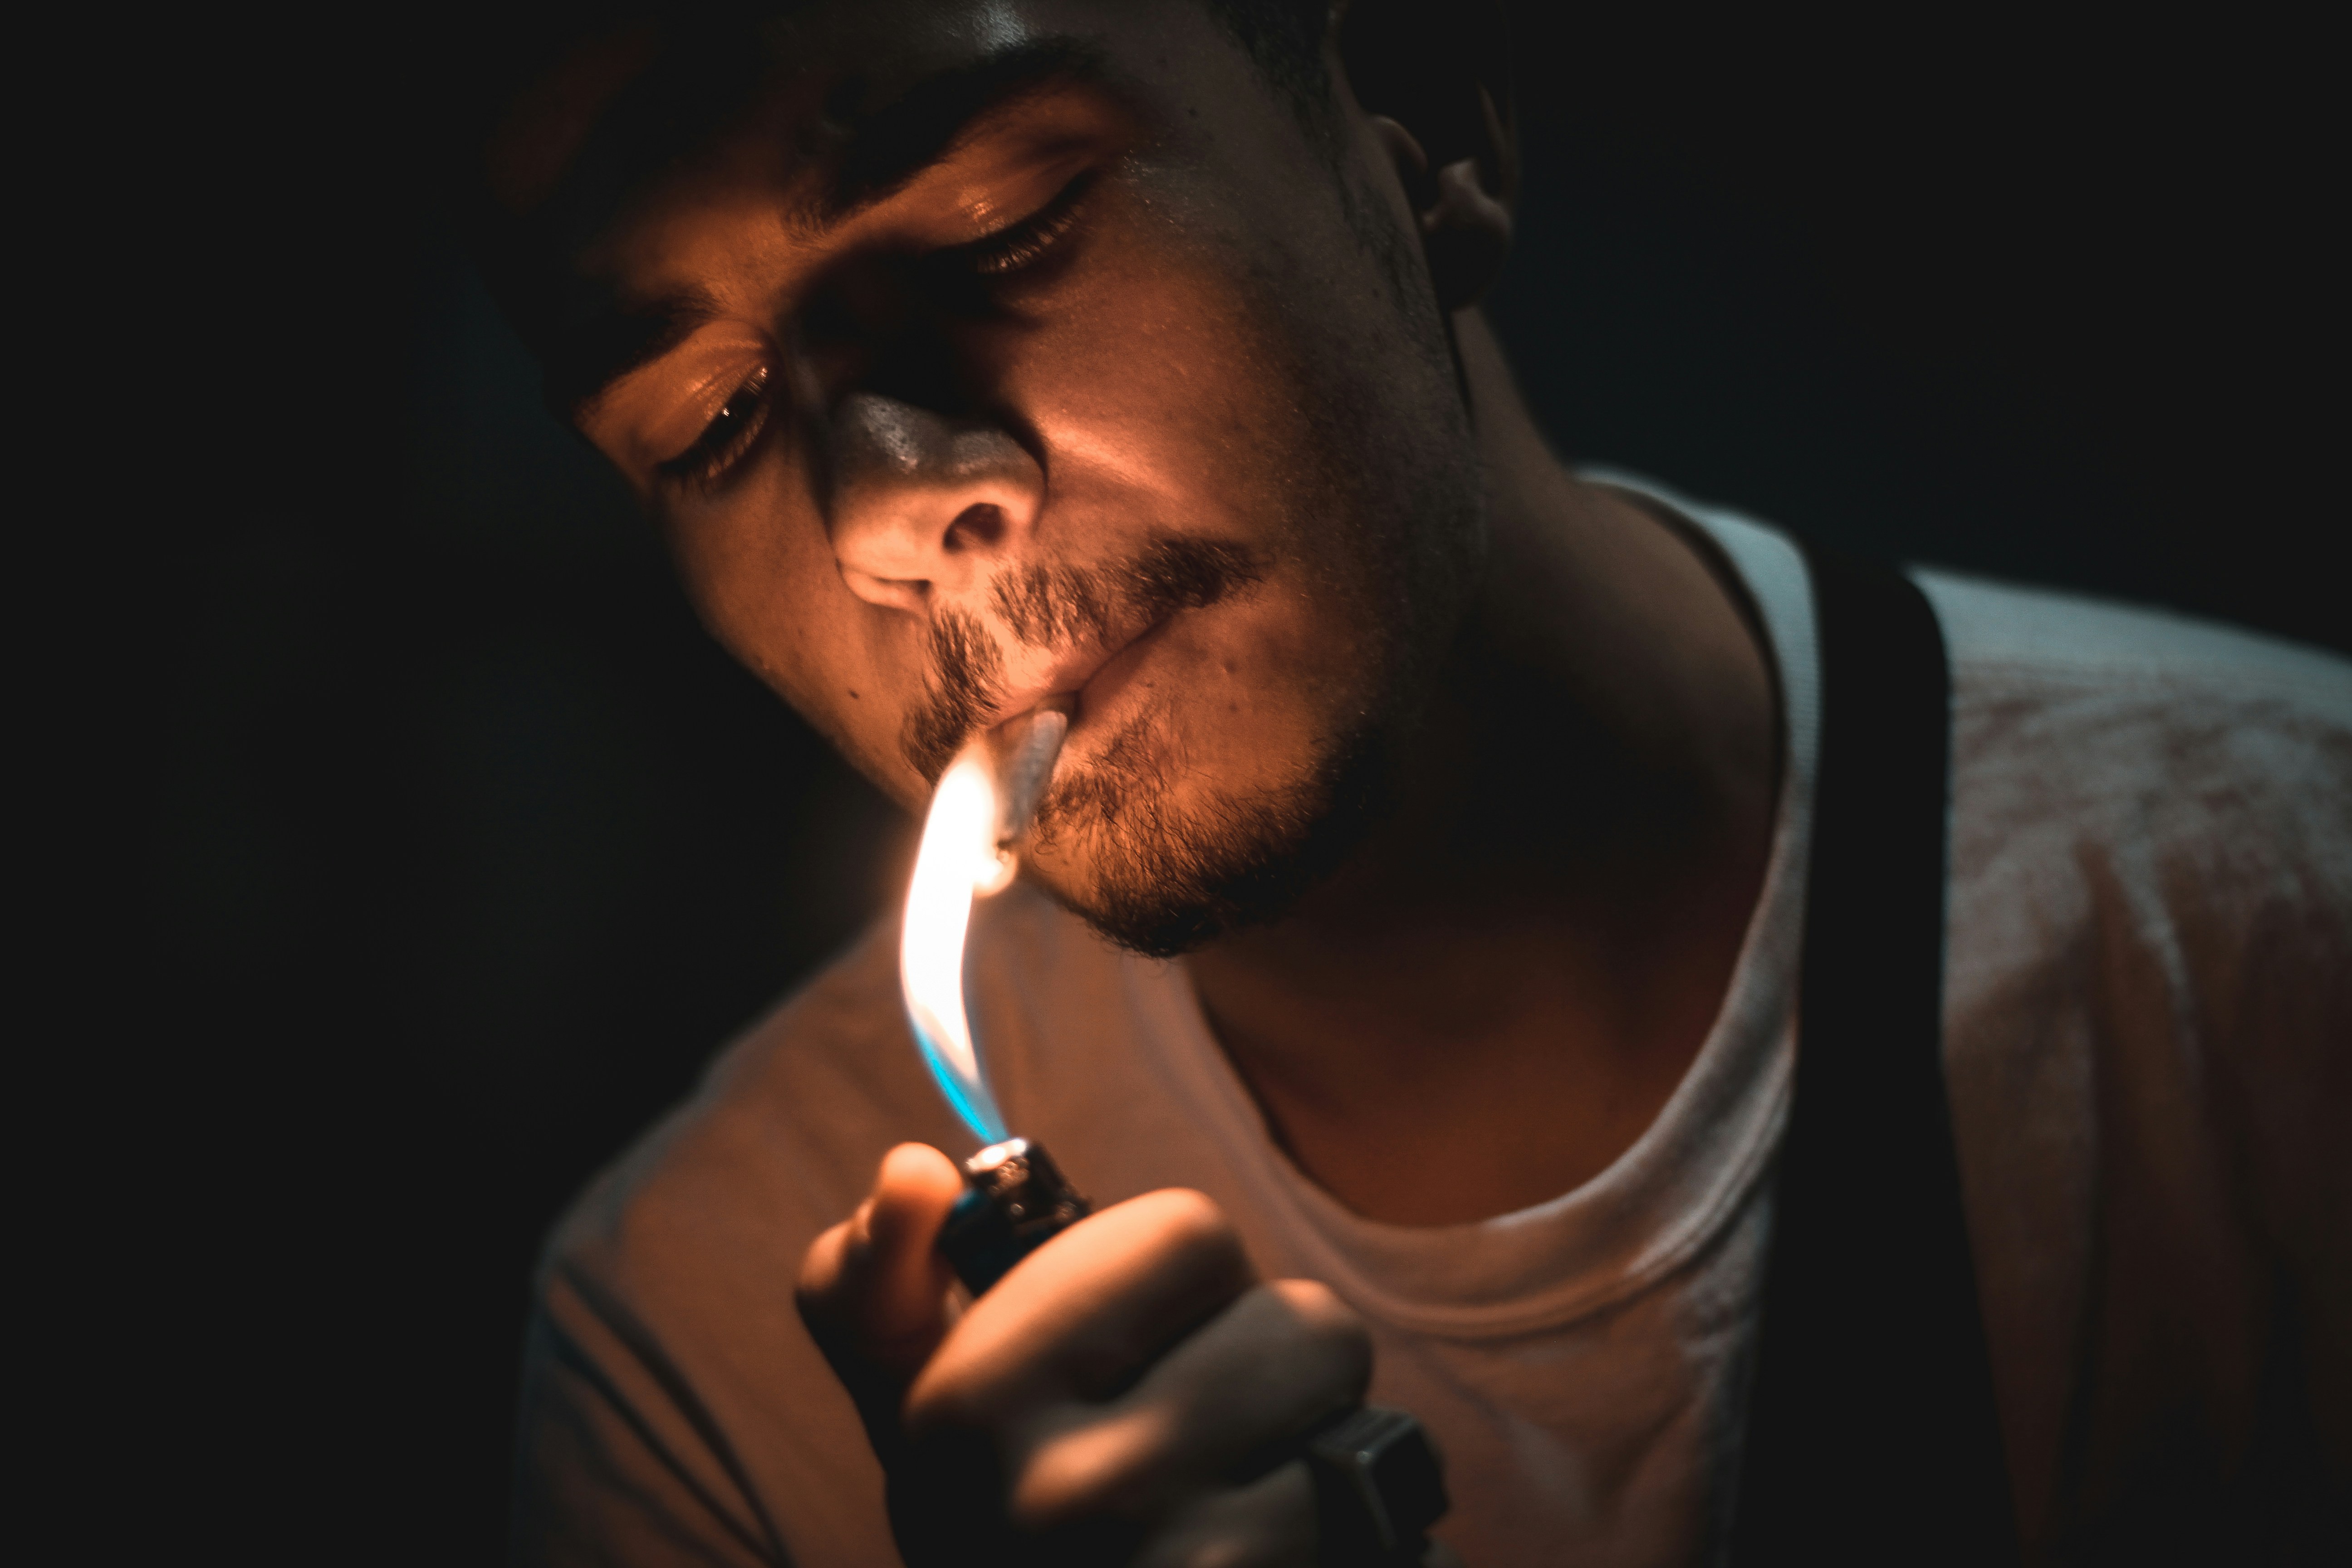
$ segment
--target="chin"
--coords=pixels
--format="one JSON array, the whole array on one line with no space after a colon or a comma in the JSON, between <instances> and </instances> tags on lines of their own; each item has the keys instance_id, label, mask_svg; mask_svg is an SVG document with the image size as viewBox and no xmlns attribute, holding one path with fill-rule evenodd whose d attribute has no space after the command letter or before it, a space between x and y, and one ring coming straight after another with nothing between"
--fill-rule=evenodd
<instances>
[{"instance_id":1,"label":"chin","mask_svg":"<svg viewBox=\"0 0 2352 1568\"><path fill-rule=\"evenodd\" d=\"M1229 932L1277 921L1360 845L1386 809L1384 748L1366 735L1332 745L1283 784L1231 790L1172 765L1166 747L1145 744L1140 723L1084 765L1057 777L1040 805L1034 832L1032 864L1045 890L1109 940L1137 952L1163 959L1196 950Z\"/></svg>"}]
</instances>

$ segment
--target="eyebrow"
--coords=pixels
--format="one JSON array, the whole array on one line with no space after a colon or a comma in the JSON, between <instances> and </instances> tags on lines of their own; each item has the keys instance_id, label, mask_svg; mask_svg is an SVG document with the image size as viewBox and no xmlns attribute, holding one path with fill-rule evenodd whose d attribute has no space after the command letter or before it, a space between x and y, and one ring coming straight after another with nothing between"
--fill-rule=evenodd
<instances>
[{"instance_id":1,"label":"eyebrow","mask_svg":"<svg viewBox=\"0 0 2352 1568\"><path fill-rule=\"evenodd\" d=\"M718 299L703 289L688 289L622 309L599 312L569 329L559 347L548 353L543 369L545 398L551 411L568 422L577 422L619 381L667 355L700 327L723 315Z\"/></svg>"},{"instance_id":2,"label":"eyebrow","mask_svg":"<svg viewBox=\"0 0 2352 1568\"><path fill-rule=\"evenodd\" d=\"M889 104L848 122L835 174L816 194L787 205L785 222L806 236L814 237L898 190L953 152L980 121L1061 84L1103 80L1103 56L1097 47L1076 38L1053 37L1023 42L924 79ZM571 328L547 363L547 401L559 416L574 421L618 382L670 353L700 327L724 313L714 295L689 288L653 300L594 312ZM851 79L830 96L843 98L863 84Z\"/></svg>"},{"instance_id":3,"label":"eyebrow","mask_svg":"<svg viewBox=\"0 0 2352 1568\"><path fill-rule=\"evenodd\" d=\"M923 79L888 105L849 123L849 136L833 181L809 216L821 225L833 223L904 186L920 172L942 160L984 118L1061 84L1102 81L1104 62L1100 48L1076 38L1053 37L1026 41Z\"/></svg>"}]
</instances>

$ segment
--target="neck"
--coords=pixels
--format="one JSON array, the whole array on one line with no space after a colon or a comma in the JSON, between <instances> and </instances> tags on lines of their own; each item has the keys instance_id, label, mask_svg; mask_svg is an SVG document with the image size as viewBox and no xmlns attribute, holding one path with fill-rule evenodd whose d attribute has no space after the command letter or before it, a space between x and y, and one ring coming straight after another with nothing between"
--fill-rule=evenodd
<instances>
[{"instance_id":1,"label":"neck","mask_svg":"<svg viewBox=\"0 0 2352 1568\"><path fill-rule=\"evenodd\" d=\"M1534 427L1483 318L1464 311L1456 330L1489 487L1490 554L1485 576L1397 781L1399 808L1347 866L1277 925L1232 935L1191 960L1196 987L1221 1041L1296 1163L1342 1202L1368 1217L1410 1226L1461 1223L1527 1206L1571 1189L1610 1164L1655 1119L1713 1025L1760 886L1769 847L1779 747L1769 666L1740 598L1702 543L1616 492L1582 483L1562 467Z\"/></svg>"}]
</instances>

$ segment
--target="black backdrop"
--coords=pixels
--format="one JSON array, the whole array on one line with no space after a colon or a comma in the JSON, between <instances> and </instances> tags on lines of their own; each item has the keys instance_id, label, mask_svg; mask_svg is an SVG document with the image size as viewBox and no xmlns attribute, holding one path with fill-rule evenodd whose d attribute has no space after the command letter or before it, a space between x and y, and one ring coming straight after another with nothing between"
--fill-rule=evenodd
<instances>
[{"instance_id":1,"label":"black backdrop","mask_svg":"<svg viewBox=\"0 0 2352 1568\"><path fill-rule=\"evenodd\" d=\"M137 534L164 568L163 648L144 678L164 727L141 773L162 1049L132 1059L160 1100L201 1089L193 1151L150 1194L169 1280L226 1303L212 1397L267 1384L269 1441L239 1468L344 1556L479 1560L498 1552L516 1353L536 1240L568 1194L688 1086L715 1047L845 939L899 885L908 827L700 633L616 484L538 410L531 370L484 298L405 154L418 80L359 25L331 38L251 34L194 67L203 109L172 138L150 206L197 286L152 311L173 362L227 368L181 396L169 500ZM1851 547L2168 604L2342 647L2352 645L2326 550L2340 529L2324 413L2327 179L2316 102L2297 82L2315 41L2236 26L1974 11L1855 24L1759 13L1732 23L1655 5L1619 17L1522 5L1518 52L1528 170L1519 250L1492 306L1538 410L1567 453L1629 467ZM268 1534L231 1488L213 1516Z\"/></svg>"}]
</instances>

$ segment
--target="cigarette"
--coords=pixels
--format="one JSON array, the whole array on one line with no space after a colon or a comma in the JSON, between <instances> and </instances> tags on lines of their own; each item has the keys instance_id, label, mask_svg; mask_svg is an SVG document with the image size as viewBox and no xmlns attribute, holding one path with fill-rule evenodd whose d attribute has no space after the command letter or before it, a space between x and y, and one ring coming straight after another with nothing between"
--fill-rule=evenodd
<instances>
[{"instance_id":1,"label":"cigarette","mask_svg":"<svg viewBox=\"0 0 2352 1568\"><path fill-rule=\"evenodd\" d=\"M998 784L997 847L1009 850L1026 833L1048 783L1067 733L1073 700L1065 696L1048 699L1003 725L996 740Z\"/></svg>"}]
</instances>

